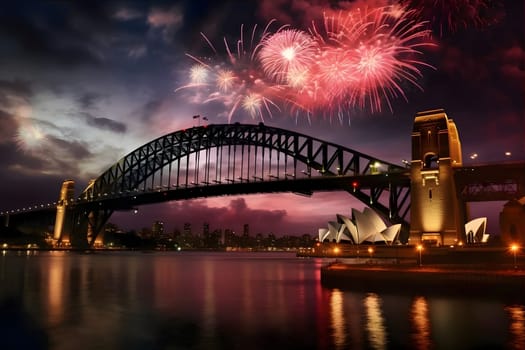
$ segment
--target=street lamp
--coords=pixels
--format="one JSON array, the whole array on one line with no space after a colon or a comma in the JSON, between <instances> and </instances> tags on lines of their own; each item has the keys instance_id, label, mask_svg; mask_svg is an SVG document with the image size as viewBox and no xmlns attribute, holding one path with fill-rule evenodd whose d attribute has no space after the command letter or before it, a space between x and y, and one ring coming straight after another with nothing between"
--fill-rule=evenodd
<instances>
[{"instance_id":1,"label":"street lamp","mask_svg":"<svg viewBox=\"0 0 525 350\"><path fill-rule=\"evenodd\" d=\"M510 248L511 252L512 250L514 261L514 269L517 269L517 252L519 248L518 245L514 244L512 244Z\"/></svg>"},{"instance_id":2,"label":"street lamp","mask_svg":"<svg viewBox=\"0 0 525 350\"><path fill-rule=\"evenodd\" d=\"M333 250L335 256L335 260L334 263L337 263L338 261L338 255L340 251L340 248L337 246L335 246Z\"/></svg>"},{"instance_id":3,"label":"street lamp","mask_svg":"<svg viewBox=\"0 0 525 350\"><path fill-rule=\"evenodd\" d=\"M417 248L419 256L419 265L421 268L422 264L422 254L423 246L420 244L418 244Z\"/></svg>"}]
</instances>

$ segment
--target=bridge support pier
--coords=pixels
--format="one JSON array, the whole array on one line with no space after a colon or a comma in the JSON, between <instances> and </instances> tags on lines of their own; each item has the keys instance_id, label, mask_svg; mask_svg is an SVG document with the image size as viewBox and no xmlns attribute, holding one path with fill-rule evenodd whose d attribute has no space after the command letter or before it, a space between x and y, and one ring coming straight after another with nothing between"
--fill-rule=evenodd
<instances>
[{"instance_id":1,"label":"bridge support pier","mask_svg":"<svg viewBox=\"0 0 525 350\"><path fill-rule=\"evenodd\" d=\"M97 238L107 221L114 211L113 209L105 208L94 208L83 208L86 210L78 209L73 213L74 223L71 235L71 243L74 248L88 248L93 247Z\"/></svg>"},{"instance_id":2,"label":"bridge support pier","mask_svg":"<svg viewBox=\"0 0 525 350\"><path fill-rule=\"evenodd\" d=\"M74 197L74 180L65 180L62 184L56 209L57 209L55 221L53 238L54 242L59 242L69 235L70 231L71 223L69 212L70 212L69 207L70 202Z\"/></svg>"},{"instance_id":3,"label":"bridge support pier","mask_svg":"<svg viewBox=\"0 0 525 350\"><path fill-rule=\"evenodd\" d=\"M456 126L452 119L449 119L443 110L433 110L419 113L415 117L412 136L411 187L411 209L410 238L409 243L413 244L424 243L439 245L454 245L464 240L464 226L467 216L467 206L458 198L453 172L455 167L462 166L461 144Z\"/></svg>"}]
</instances>

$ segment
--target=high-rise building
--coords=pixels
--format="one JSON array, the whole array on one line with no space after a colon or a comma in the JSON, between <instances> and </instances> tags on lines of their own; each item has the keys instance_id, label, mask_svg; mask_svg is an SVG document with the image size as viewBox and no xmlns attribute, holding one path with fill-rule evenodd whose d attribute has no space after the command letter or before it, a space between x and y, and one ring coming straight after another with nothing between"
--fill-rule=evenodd
<instances>
[{"instance_id":1,"label":"high-rise building","mask_svg":"<svg viewBox=\"0 0 525 350\"><path fill-rule=\"evenodd\" d=\"M190 236L192 234L191 229L191 223L184 223L183 230L183 235L188 236Z\"/></svg>"},{"instance_id":2,"label":"high-rise building","mask_svg":"<svg viewBox=\"0 0 525 350\"><path fill-rule=\"evenodd\" d=\"M155 239L159 239L163 237L164 233L164 223L161 221L155 221L152 226L152 234Z\"/></svg>"}]
</instances>

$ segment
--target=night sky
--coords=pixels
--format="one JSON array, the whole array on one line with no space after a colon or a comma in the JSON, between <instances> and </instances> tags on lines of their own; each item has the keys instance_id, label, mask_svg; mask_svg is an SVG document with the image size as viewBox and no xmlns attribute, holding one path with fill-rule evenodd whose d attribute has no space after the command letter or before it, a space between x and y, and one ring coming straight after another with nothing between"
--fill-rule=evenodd
<instances>
[{"instance_id":1,"label":"night sky","mask_svg":"<svg viewBox=\"0 0 525 350\"><path fill-rule=\"evenodd\" d=\"M3 3L0 15L0 127L0 211L56 201L63 179L75 179L77 195L91 178L95 178L124 155L159 136L196 125L193 115L206 116L211 124L229 123L224 107L216 103L202 103L195 89L174 90L188 83L189 70L194 63L186 54L203 57L211 53L201 31L217 47L218 55L224 52L223 38L234 44L243 25L247 33L255 25L263 27L272 19L277 19L274 29L285 24L304 30L327 9L385 5L388 1L360 1L348 3L316 0L210 1L26 1ZM396 164L410 157L410 137L414 116L419 111L441 108L456 122L462 143L464 164L517 160L525 160L525 22L523 1L449 0L456 5L473 4L479 11L456 12L435 7L434 13L424 6L435 1L405 0L406 4L418 7L430 22L434 46L423 49L421 58L430 66L421 67L420 88L406 82L401 85L407 97L391 99L392 107L373 112L368 108L348 108L342 118L329 115L298 116L276 111L264 118L265 124L292 130L336 143ZM208 220L211 229L228 227L241 232L243 223L249 223L251 233L314 234L338 213L349 215L352 207L362 209L363 205L346 193L316 193L310 198L287 194L211 198L140 207L139 214L117 213L109 220L127 229L151 227L153 220L163 220L167 230L182 229L183 222L192 222L196 231ZM498 206L486 203L473 206L473 216L489 215L489 231L497 232ZM233 115L230 122L257 123L262 120L240 112ZM469 159L476 152L477 160Z\"/></svg>"}]
</instances>

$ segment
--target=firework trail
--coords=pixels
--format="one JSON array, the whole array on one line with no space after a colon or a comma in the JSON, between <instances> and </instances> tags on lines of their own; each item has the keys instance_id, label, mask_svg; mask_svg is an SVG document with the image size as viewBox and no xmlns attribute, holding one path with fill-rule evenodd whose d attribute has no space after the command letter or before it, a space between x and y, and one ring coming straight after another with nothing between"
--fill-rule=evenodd
<instances>
[{"instance_id":1,"label":"firework trail","mask_svg":"<svg viewBox=\"0 0 525 350\"><path fill-rule=\"evenodd\" d=\"M432 67L418 58L422 54L421 49L435 45L430 41L430 32L424 22L417 22L411 19L411 11L400 11L389 6L369 12L360 20L367 24L367 30L354 48L347 51L351 58L355 76L354 85L351 89L349 94L351 102L362 109L367 105L373 111L381 111L381 105L383 101L388 104L389 108L392 112L391 99L401 97L408 101L402 86L405 81L422 90L417 81L422 75L420 67Z\"/></svg>"},{"instance_id":2,"label":"firework trail","mask_svg":"<svg viewBox=\"0 0 525 350\"><path fill-rule=\"evenodd\" d=\"M190 83L180 87L174 91L191 88L205 89L207 93L205 98L200 103L221 102L227 109L228 122L230 122L234 114L241 108L253 118L259 118L264 121L264 115L272 116L272 110L280 110L279 103L274 101L280 98L279 91L283 88L277 83L272 81L265 75L257 58L257 53L262 47L261 43L270 36L269 27L273 22L272 20L264 29L258 40L257 26L254 26L248 41L244 38L244 26L241 26L240 37L236 43L234 51L225 38L223 39L226 59L222 61L218 51L208 38L202 32L201 34L215 55L217 62L207 63L208 60L203 59L187 54L195 63L190 72ZM281 27L278 31L285 28Z\"/></svg>"},{"instance_id":3,"label":"firework trail","mask_svg":"<svg viewBox=\"0 0 525 350\"><path fill-rule=\"evenodd\" d=\"M225 59L221 60L217 50L203 33L204 38L215 55L216 62L187 54L196 64L190 71L190 82L176 90L191 88L207 90L206 96L200 103L219 101L228 109L228 122L240 108L254 118L272 114L272 109L281 110L288 107L295 114L303 113L310 117L314 115L337 116L341 119L344 112L355 108L368 109L373 113L382 111L384 103L392 111L392 100L401 97L407 100L404 88L408 84L423 90L417 81L422 75L421 68L432 67L423 61L421 50L434 44L430 41L430 31L425 24L414 17L414 11L400 5L391 5L383 7L348 9L323 13L323 19L320 26L314 22L307 32L283 26L274 33L269 33L270 22L257 40L255 26L246 45L242 25L240 37L234 51L224 38Z\"/></svg>"},{"instance_id":4,"label":"firework trail","mask_svg":"<svg viewBox=\"0 0 525 350\"><path fill-rule=\"evenodd\" d=\"M266 75L278 83L283 84L296 86L301 84L304 79L308 76L308 72L315 63L315 58L318 52L318 46L316 41L307 33L299 30L291 29L284 29L268 37L268 38L261 43L261 48L258 53L258 58L263 68Z\"/></svg>"},{"instance_id":5,"label":"firework trail","mask_svg":"<svg viewBox=\"0 0 525 350\"><path fill-rule=\"evenodd\" d=\"M407 82L421 89L417 81L421 76L420 67L431 67L418 58L422 53L419 49L433 45L429 39L430 32L425 26L425 22L418 22L411 17L412 12L394 5L375 8L361 8L329 14L324 14L323 26L318 29L314 22L310 31L319 43L322 54L316 59L317 65L313 78L319 86L315 89L323 94L309 94L318 98L313 105L323 109L344 106L369 109L373 112L380 112L385 102L392 111L391 98L406 97L403 87Z\"/></svg>"}]
</instances>

